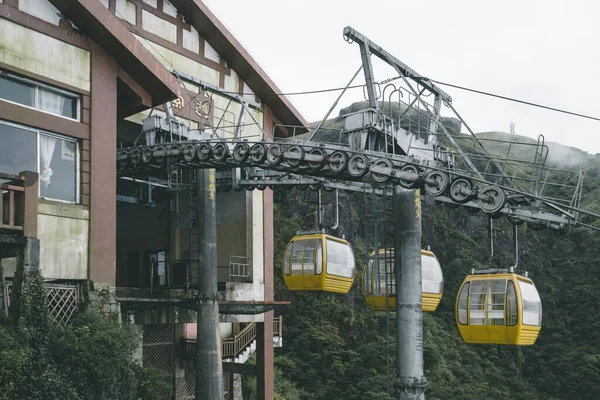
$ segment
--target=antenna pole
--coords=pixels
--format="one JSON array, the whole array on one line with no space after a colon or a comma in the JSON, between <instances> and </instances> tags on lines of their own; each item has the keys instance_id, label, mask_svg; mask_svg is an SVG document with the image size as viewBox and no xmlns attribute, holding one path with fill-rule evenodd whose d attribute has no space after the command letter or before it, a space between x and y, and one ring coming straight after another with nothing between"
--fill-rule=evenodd
<instances>
[{"instance_id":1,"label":"antenna pole","mask_svg":"<svg viewBox=\"0 0 600 400\"><path fill-rule=\"evenodd\" d=\"M422 315L422 296L421 245L421 207L419 190L407 190L396 184L394 192L395 270L397 338L397 379L396 383L397 393L397 400L425 400L424 393L428 385L427 379L423 375L423 338Z\"/></svg>"}]
</instances>

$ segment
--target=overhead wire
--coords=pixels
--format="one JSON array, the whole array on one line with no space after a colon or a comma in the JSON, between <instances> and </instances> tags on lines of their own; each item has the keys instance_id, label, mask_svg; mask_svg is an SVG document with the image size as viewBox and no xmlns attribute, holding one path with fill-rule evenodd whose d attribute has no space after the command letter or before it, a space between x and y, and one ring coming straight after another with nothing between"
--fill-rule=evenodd
<instances>
[{"instance_id":1,"label":"overhead wire","mask_svg":"<svg viewBox=\"0 0 600 400\"><path fill-rule=\"evenodd\" d=\"M600 117L596 117L584 114L562 109L498 94L441 81L423 77L415 80L434 82L438 84L474 93L530 106L600 122ZM230 91L219 91L225 94L233 94L241 96L252 95L259 97L282 96L311 95L358 88L363 88L366 84L359 84L349 86L293 92L281 93L241 93ZM135 26L132 25L119 11L115 9L115 13L133 29L138 35L142 39L169 65L175 70L176 69L172 62L167 58L156 48L152 42L142 36ZM386 84L398 79L402 78L402 76L397 76L388 78L375 83L379 85ZM566 206L567 209L575 210L600 219L600 215L583 210ZM199 92L188 101L181 110L174 114L176 116L192 102L195 102L197 97L203 92ZM189 90L179 75L175 73L177 79L182 86L187 90ZM598 229L600 228L579 222L580 224L589 228ZM244 124L244 126L255 125L253 122L249 124ZM552 203L550 200L546 202Z\"/></svg>"},{"instance_id":2,"label":"overhead wire","mask_svg":"<svg viewBox=\"0 0 600 400\"><path fill-rule=\"evenodd\" d=\"M545 105L498 94L493 93L481 90L469 88L464 86L449 83L436 80L429 78L422 78L420 80L433 82L442 85L466 91L483 95L517 103L539 108L557 112L570 115L588 119L598 121L600 121L600 117L597 117L549 106Z\"/></svg>"},{"instance_id":3,"label":"overhead wire","mask_svg":"<svg viewBox=\"0 0 600 400\"><path fill-rule=\"evenodd\" d=\"M513 102L565 114L592 120L600 122L600 117L593 116L564 109L519 99L513 97L501 95L483 90L475 89L426 77L415 78L416 81L427 81L469 92ZM260 97L279 96L290 96L318 94L364 87L364 83L351 86L309 90L305 91L273 93L242 93L231 91L220 91L221 93L238 95L243 96L250 96L252 95ZM176 69L172 62L159 52L152 42L142 36L135 26L132 25L119 11L115 9L116 14L132 28L147 44L175 70ZM395 76L376 83L379 84L386 84L402 77L400 76ZM183 87L187 89L185 84L178 74L175 74L178 80ZM201 93L198 93L190 99L188 103L195 100Z\"/></svg>"}]
</instances>

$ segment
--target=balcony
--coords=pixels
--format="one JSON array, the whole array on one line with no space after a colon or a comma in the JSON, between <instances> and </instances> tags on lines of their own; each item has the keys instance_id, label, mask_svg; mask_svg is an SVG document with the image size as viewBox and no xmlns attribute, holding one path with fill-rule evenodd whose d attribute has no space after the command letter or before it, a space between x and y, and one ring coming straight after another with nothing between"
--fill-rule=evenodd
<instances>
[{"instance_id":1,"label":"balcony","mask_svg":"<svg viewBox=\"0 0 600 400\"><path fill-rule=\"evenodd\" d=\"M23 172L18 175L7 174L0 172L0 258L15 257L23 244L23 237L37 237L38 201L38 174L31 172Z\"/></svg>"},{"instance_id":2,"label":"balcony","mask_svg":"<svg viewBox=\"0 0 600 400\"><path fill-rule=\"evenodd\" d=\"M17 232L25 236L35 237L37 233L37 211L38 189L38 177L37 173L27 172L23 172L19 175L6 174L0 172L0 232Z\"/></svg>"}]
</instances>

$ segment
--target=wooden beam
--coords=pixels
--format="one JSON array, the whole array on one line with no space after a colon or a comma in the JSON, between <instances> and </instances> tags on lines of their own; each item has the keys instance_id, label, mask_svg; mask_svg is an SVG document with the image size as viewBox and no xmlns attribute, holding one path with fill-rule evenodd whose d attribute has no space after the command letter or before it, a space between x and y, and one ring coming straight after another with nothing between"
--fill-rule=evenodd
<instances>
[{"instance_id":1,"label":"wooden beam","mask_svg":"<svg viewBox=\"0 0 600 400\"><path fill-rule=\"evenodd\" d=\"M247 364L228 362L223 362L222 364L224 373L237 373L249 375L256 375L256 366L251 364Z\"/></svg>"}]
</instances>

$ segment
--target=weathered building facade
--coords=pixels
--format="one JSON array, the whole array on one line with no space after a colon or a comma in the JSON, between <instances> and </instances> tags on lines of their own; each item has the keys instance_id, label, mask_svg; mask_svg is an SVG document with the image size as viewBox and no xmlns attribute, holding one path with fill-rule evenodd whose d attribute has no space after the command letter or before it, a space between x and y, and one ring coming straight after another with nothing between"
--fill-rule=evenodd
<instances>
[{"instance_id":1,"label":"weathered building facade","mask_svg":"<svg viewBox=\"0 0 600 400\"><path fill-rule=\"evenodd\" d=\"M169 301L161 308L149 307L162 299L185 298L195 277L193 259L194 247L189 228L193 225L192 200L184 190L176 190L179 177L152 177L140 183L117 177L116 148L147 139L142 133L149 116L164 121L168 112L192 131L201 131L211 124L224 137L233 135L236 124L242 123L241 136L273 135L274 124L305 125L303 118L285 98L274 95L280 91L234 37L200 0L0 0L0 175L1 191L0 238L30 234L40 239L39 264L45 279L58 290L71 287L76 298L93 281L91 293L85 295L105 313L120 313L125 322L138 326L142 338L138 357L144 362L151 357L173 377L175 399L191 395L185 391L187 362L181 360L183 341L195 338L194 315ZM273 301L273 194L267 190L218 193L217 237L220 290L227 301ZM252 315L221 314L221 336L225 342L239 339L240 324L246 324L243 333L254 331L254 341L244 340L259 350L258 372L260 397L273 399L273 314L269 313ZM0 241L3 278L9 286L18 262L14 245ZM37 191L14 189L21 171L38 172ZM233 93L253 105L240 122L241 104L230 100ZM244 358L239 354L228 354L231 359ZM276 329L280 331L281 321L276 319Z\"/></svg>"}]
</instances>

